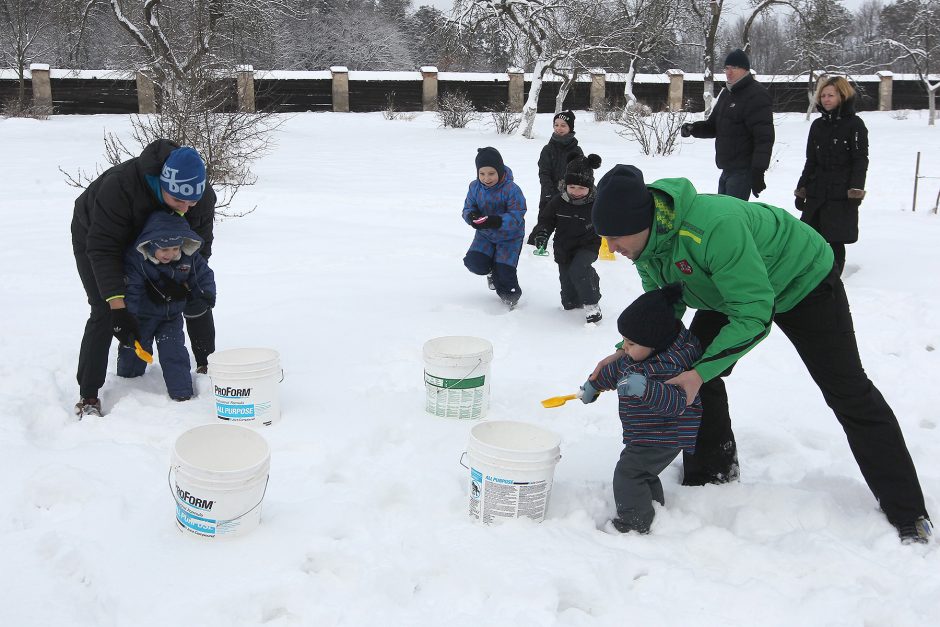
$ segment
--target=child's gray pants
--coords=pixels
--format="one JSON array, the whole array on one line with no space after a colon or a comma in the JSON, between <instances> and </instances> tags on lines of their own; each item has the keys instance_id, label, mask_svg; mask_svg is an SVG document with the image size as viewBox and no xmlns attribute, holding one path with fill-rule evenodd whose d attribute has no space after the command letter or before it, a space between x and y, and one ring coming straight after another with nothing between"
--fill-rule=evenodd
<instances>
[{"instance_id":1,"label":"child's gray pants","mask_svg":"<svg viewBox=\"0 0 940 627\"><path fill-rule=\"evenodd\" d=\"M628 526L641 533L648 532L654 517L653 500L664 505L664 495L661 482L658 476L680 453L681 449L627 444L624 448L615 469L613 480L613 488L618 517Z\"/></svg>"}]
</instances>

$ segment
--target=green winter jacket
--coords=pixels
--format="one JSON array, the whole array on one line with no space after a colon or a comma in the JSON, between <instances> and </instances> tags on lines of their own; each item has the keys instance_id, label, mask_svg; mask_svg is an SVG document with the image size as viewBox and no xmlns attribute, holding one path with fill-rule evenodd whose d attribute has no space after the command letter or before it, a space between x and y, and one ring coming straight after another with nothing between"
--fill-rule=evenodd
<instances>
[{"instance_id":1,"label":"green winter jacket","mask_svg":"<svg viewBox=\"0 0 940 627\"><path fill-rule=\"evenodd\" d=\"M649 241L636 262L645 290L649 291L676 281L685 283L684 304L677 313L680 318L686 306L696 309L716 311L728 315L729 321L693 367L705 382L715 378L755 346L768 334L773 316L791 309L819 284L833 267L832 249L817 232L782 209L761 203L743 201L729 196L698 193L688 179L660 179L649 184L656 206Z\"/></svg>"}]
</instances>

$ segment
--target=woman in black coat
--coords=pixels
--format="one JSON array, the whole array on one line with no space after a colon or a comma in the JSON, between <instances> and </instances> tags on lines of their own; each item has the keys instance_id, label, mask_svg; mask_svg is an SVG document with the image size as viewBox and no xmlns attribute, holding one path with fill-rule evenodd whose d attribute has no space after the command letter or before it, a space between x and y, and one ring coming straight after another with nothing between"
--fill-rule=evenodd
<instances>
[{"instance_id":1,"label":"woman in black coat","mask_svg":"<svg viewBox=\"0 0 940 627\"><path fill-rule=\"evenodd\" d=\"M822 83L816 93L817 108L822 115L811 125L806 150L806 162L795 192L797 209L802 211L802 220L812 226L829 242L841 273L845 263L845 245L858 240L858 210L865 193L864 189L868 164L868 133L864 122L855 114L854 105L855 91L844 77L833 77Z\"/></svg>"},{"instance_id":2,"label":"woman in black coat","mask_svg":"<svg viewBox=\"0 0 940 627\"><path fill-rule=\"evenodd\" d=\"M538 167L540 186L540 197L538 206L540 210L556 195L560 193L568 164L570 159L584 156L582 149L578 145L578 141L575 137L574 127L575 117L573 111L567 110L556 114L553 119L553 133L549 141L542 149L538 162Z\"/></svg>"}]
</instances>

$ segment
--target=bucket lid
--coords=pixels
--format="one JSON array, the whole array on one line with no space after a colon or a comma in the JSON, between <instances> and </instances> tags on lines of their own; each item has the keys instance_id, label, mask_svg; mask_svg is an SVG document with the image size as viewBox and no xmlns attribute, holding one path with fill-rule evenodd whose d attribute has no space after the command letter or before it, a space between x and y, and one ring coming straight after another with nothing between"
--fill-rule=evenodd
<instances>
[{"instance_id":1,"label":"bucket lid","mask_svg":"<svg viewBox=\"0 0 940 627\"><path fill-rule=\"evenodd\" d=\"M423 347L423 353L425 358L461 359L469 356L481 357L487 362L492 359L493 347L492 343L485 339L471 336L445 336L428 340Z\"/></svg>"},{"instance_id":2,"label":"bucket lid","mask_svg":"<svg viewBox=\"0 0 940 627\"><path fill-rule=\"evenodd\" d=\"M249 370L257 370L276 365L280 357L277 351L267 348L237 348L216 352L208 356L208 365L220 368L235 368Z\"/></svg>"}]
</instances>

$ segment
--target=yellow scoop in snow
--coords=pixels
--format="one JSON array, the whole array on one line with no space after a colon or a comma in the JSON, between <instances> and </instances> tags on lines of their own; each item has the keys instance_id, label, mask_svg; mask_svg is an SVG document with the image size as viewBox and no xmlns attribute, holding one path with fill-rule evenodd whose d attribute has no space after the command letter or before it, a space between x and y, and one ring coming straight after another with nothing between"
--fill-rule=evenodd
<instances>
[{"instance_id":1,"label":"yellow scoop in snow","mask_svg":"<svg viewBox=\"0 0 940 627\"><path fill-rule=\"evenodd\" d=\"M140 342L135 340L134 345L135 352L138 358L144 361L149 364L153 364L153 359L152 355L142 348Z\"/></svg>"},{"instance_id":2,"label":"yellow scoop in snow","mask_svg":"<svg viewBox=\"0 0 940 627\"><path fill-rule=\"evenodd\" d=\"M541 401L541 404L546 408L551 408L558 407L564 405L567 401L576 399L579 396L576 394L568 394L570 395L558 396L549 398Z\"/></svg>"}]
</instances>

